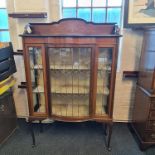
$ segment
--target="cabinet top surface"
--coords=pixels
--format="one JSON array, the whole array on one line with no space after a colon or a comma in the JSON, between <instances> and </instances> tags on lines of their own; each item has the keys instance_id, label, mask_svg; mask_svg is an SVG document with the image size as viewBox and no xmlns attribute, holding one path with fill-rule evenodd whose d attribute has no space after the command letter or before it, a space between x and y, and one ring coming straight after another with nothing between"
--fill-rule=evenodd
<instances>
[{"instance_id":1,"label":"cabinet top surface","mask_svg":"<svg viewBox=\"0 0 155 155\"><path fill-rule=\"evenodd\" d=\"M29 28L30 28L32 32L30 33L24 33L21 35L19 36L26 37L120 37L119 30L118 26L114 23L96 23L88 22L82 19L73 18L69 18L67 19L63 19L57 22L49 23L33 23L29 24Z\"/></svg>"}]
</instances>

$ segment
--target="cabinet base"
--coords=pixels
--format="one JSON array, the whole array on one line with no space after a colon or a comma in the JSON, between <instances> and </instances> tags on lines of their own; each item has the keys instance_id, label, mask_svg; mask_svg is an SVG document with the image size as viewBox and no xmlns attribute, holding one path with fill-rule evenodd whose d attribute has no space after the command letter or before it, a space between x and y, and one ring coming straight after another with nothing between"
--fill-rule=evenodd
<instances>
[{"instance_id":1,"label":"cabinet base","mask_svg":"<svg viewBox=\"0 0 155 155\"><path fill-rule=\"evenodd\" d=\"M138 144L141 151L144 151L152 146L155 146L155 142L146 142L142 140L136 129L135 129L133 124L131 122L129 125L129 128L137 143Z\"/></svg>"}]
</instances>

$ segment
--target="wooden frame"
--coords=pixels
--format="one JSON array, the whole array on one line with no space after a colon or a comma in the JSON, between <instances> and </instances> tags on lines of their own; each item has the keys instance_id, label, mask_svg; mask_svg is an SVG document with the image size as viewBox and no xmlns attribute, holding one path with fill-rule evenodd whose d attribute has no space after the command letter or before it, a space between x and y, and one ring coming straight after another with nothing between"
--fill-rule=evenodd
<instances>
[{"instance_id":1,"label":"wooden frame","mask_svg":"<svg viewBox=\"0 0 155 155\"><path fill-rule=\"evenodd\" d=\"M127 28L142 28L148 26L153 26L155 23L155 16L153 15L155 12L155 1L153 0L146 0L140 1L142 0L137 1L133 0L125 0L124 7L124 27Z\"/></svg>"}]
</instances>

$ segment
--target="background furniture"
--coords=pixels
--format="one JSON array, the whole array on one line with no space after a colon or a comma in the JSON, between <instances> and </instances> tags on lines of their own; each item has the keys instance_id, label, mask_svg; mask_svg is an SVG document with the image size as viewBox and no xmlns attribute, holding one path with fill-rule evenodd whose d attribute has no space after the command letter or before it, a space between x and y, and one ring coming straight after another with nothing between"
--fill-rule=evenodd
<instances>
[{"instance_id":1,"label":"background furniture","mask_svg":"<svg viewBox=\"0 0 155 155\"><path fill-rule=\"evenodd\" d=\"M93 120L99 122L103 122L108 124L108 149L110 146L110 136L111 138L113 119L112 121L113 105L113 101L115 82L118 50L118 40L120 36L114 24L97 24L91 23L78 19L63 19L58 22L52 23L44 23L29 24L32 30L32 34L25 34L21 35L23 39L24 55L27 85L28 98L29 102L29 111L30 113L29 120L42 120L47 118L51 118L55 120L77 122Z\"/></svg>"},{"instance_id":2,"label":"background furniture","mask_svg":"<svg viewBox=\"0 0 155 155\"><path fill-rule=\"evenodd\" d=\"M15 109L14 102L11 90L10 90L6 92L2 95L0 95L0 143L2 143L13 133L16 128L16 114Z\"/></svg>"},{"instance_id":3,"label":"background furniture","mask_svg":"<svg viewBox=\"0 0 155 155\"><path fill-rule=\"evenodd\" d=\"M135 104L133 116L133 128L140 142L140 147L142 150L147 148L147 147L155 144L155 46L154 42L155 38L155 29L151 28L150 29L146 29L144 35L143 47L141 56L138 82L137 86Z\"/></svg>"},{"instance_id":4,"label":"background furniture","mask_svg":"<svg viewBox=\"0 0 155 155\"><path fill-rule=\"evenodd\" d=\"M11 75L16 72L16 68L14 59L13 54L13 50L12 45L11 43L7 43L2 46L1 44L0 55L0 143L4 142L11 134L16 128L16 114L14 102L13 98L12 91L10 88L14 85L15 81L15 80Z\"/></svg>"},{"instance_id":5,"label":"background furniture","mask_svg":"<svg viewBox=\"0 0 155 155\"><path fill-rule=\"evenodd\" d=\"M6 48L1 48L0 51L0 82L4 80L14 73L16 72L16 68L14 59L13 54L13 48L11 43L10 42L9 46L5 47Z\"/></svg>"}]
</instances>

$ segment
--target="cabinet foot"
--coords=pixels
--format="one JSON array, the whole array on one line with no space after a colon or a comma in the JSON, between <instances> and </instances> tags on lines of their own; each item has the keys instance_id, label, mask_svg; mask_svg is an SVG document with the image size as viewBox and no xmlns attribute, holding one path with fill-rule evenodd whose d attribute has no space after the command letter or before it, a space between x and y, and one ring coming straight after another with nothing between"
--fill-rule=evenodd
<instances>
[{"instance_id":1,"label":"cabinet foot","mask_svg":"<svg viewBox=\"0 0 155 155\"><path fill-rule=\"evenodd\" d=\"M110 152L112 150L110 146L109 148L106 149Z\"/></svg>"},{"instance_id":2,"label":"cabinet foot","mask_svg":"<svg viewBox=\"0 0 155 155\"><path fill-rule=\"evenodd\" d=\"M129 123L129 128L132 134L135 139L135 140L137 143L141 151L144 151L150 147L155 145L155 142L143 141L139 135L133 123L131 123L130 125Z\"/></svg>"},{"instance_id":3,"label":"cabinet foot","mask_svg":"<svg viewBox=\"0 0 155 155\"><path fill-rule=\"evenodd\" d=\"M152 146L152 144L140 143L139 146L141 151L145 151L147 149Z\"/></svg>"}]
</instances>

